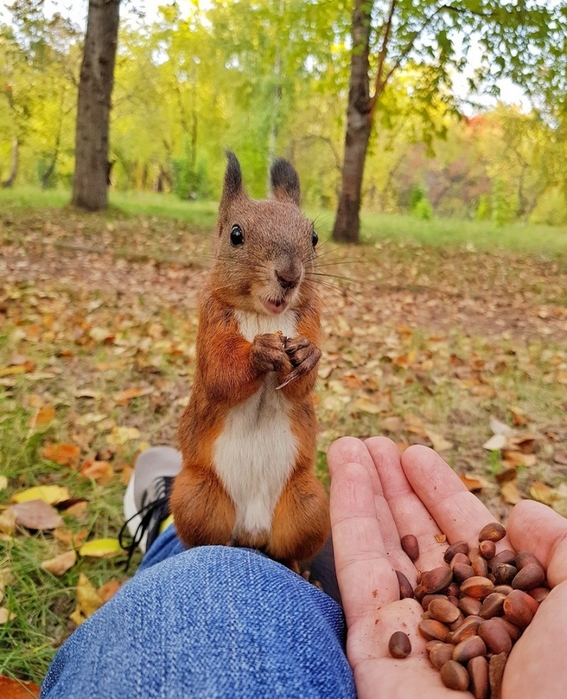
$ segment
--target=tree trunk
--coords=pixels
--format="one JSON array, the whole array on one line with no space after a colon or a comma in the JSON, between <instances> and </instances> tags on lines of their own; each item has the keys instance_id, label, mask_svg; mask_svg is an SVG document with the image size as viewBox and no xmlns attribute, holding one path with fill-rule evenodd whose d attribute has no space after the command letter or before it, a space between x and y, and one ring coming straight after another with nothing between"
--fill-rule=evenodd
<instances>
[{"instance_id":1,"label":"tree trunk","mask_svg":"<svg viewBox=\"0 0 567 699\"><path fill-rule=\"evenodd\" d=\"M332 235L335 241L342 242L357 243L359 239L360 222L359 217L364 166L372 122L369 92L369 52L372 2L368 0L356 0L352 18L352 27L353 47L352 51L347 114L347 120L341 188L337 213Z\"/></svg>"},{"instance_id":2,"label":"tree trunk","mask_svg":"<svg viewBox=\"0 0 567 699\"><path fill-rule=\"evenodd\" d=\"M84 50L80 76L76 130L76 141L75 166L72 203L76 206L92 211L105 209L107 205L109 120L118 34L120 0L90 0Z\"/></svg>"},{"instance_id":3,"label":"tree trunk","mask_svg":"<svg viewBox=\"0 0 567 699\"><path fill-rule=\"evenodd\" d=\"M12 155L10 175L6 180L2 182L2 188L12 188L15 183L18 171L19 163L19 141L17 136L14 136L12 143Z\"/></svg>"}]
</instances>

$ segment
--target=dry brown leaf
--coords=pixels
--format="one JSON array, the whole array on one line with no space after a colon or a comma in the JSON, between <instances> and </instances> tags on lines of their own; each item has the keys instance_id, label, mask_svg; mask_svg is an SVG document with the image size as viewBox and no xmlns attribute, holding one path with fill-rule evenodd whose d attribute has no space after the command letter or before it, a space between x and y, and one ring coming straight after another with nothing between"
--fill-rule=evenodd
<instances>
[{"instance_id":1,"label":"dry brown leaf","mask_svg":"<svg viewBox=\"0 0 567 699\"><path fill-rule=\"evenodd\" d=\"M84 516L88 507L88 502L84 500L81 500L69 506L64 509L65 514L73 516L77 519L81 520Z\"/></svg>"},{"instance_id":2,"label":"dry brown leaf","mask_svg":"<svg viewBox=\"0 0 567 699\"><path fill-rule=\"evenodd\" d=\"M127 405L129 401L137 397L149 395L155 391L152 387L141 388L143 387L132 388L126 389L114 395L114 399L118 405Z\"/></svg>"},{"instance_id":3,"label":"dry brown leaf","mask_svg":"<svg viewBox=\"0 0 567 699\"><path fill-rule=\"evenodd\" d=\"M80 454L80 448L72 444L58 443L60 444L52 444L45 446L41 453L43 457L60 465L75 465Z\"/></svg>"},{"instance_id":4,"label":"dry brown leaf","mask_svg":"<svg viewBox=\"0 0 567 699\"><path fill-rule=\"evenodd\" d=\"M538 481L534 481L531 485L529 493L532 498L547 505L551 505L554 497L554 493L553 489L544 483Z\"/></svg>"},{"instance_id":5,"label":"dry brown leaf","mask_svg":"<svg viewBox=\"0 0 567 699\"><path fill-rule=\"evenodd\" d=\"M522 500L522 498L518 489L517 480L509 480L502 483L501 488L501 496L505 502L512 505L516 504Z\"/></svg>"},{"instance_id":6,"label":"dry brown leaf","mask_svg":"<svg viewBox=\"0 0 567 699\"><path fill-rule=\"evenodd\" d=\"M133 468L131 466L127 465L122 469L120 477L121 483L125 486L127 486L131 478L133 472Z\"/></svg>"},{"instance_id":7,"label":"dry brown leaf","mask_svg":"<svg viewBox=\"0 0 567 699\"><path fill-rule=\"evenodd\" d=\"M75 550L71 550L63 553L51 559L42 562L40 567L56 576L60 576L62 575L75 565L77 558Z\"/></svg>"},{"instance_id":8,"label":"dry brown leaf","mask_svg":"<svg viewBox=\"0 0 567 699\"><path fill-rule=\"evenodd\" d=\"M567 449L558 448L554 452L553 458L554 462L563 465L567 465Z\"/></svg>"},{"instance_id":9,"label":"dry brown leaf","mask_svg":"<svg viewBox=\"0 0 567 699\"><path fill-rule=\"evenodd\" d=\"M503 458L506 463L513 467L521 466L530 467L536 465L536 458L534 454L527 454L523 452L509 449L505 449L503 452Z\"/></svg>"},{"instance_id":10,"label":"dry brown leaf","mask_svg":"<svg viewBox=\"0 0 567 699\"><path fill-rule=\"evenodd\" d=\"M56 528L53 532L53 536L65 546L72 546L77 549L84 541L88 535L88 531L85 529L80 530L79 532L75 533L70 530Z\"/></svg>"},{"instance_id":11,"label":"dry brown leaf","mask_svg":"<svg viewBox=\"0 0 567 699\"><path fill-rule=\"evenodd\" d=\"M103 485L110 483L114 476L114 471L112 466L109 462L103 461L96 461L88 459L83 464L80 469L80 474L85 477L95 481Z\"/></svg>"},{"instance_id":12,"label":"dry brown leaf","mask_svg":"<svg viewBox=\"0 0 567 699\"><path fill-rule=\"evenodd\" d=\"M42 500L38 499L15 504L12 508L15 514L16 524L34 530L48 530L63 526L64 522L55 509L50 505Z\"/></svg>"},{"instance_id":13,"label":"dry brown leaf","mask_svg":"<svg viewBox=\"0 0 567 699\"><path fill-rule=\"evenodd\" d=\"M442 436L431 430L427 430L426 436L431 440L432 445L433 449L437 452L443 452L448 450L452 448L453 444L447 440Z\"/></svg>"},{"instance_id":14,"label":"dry brown leaf","mask_svg":"<svg viewBox=\"0 0 567 699\"><path fill-rule=\"evenodd\" d=\"M394 416L384 418L381 422L381 428L386 431L391 432L401 432L404 428L404 424L401 418Z\"/></svg>"},{"instance_id":15,"label":"dry brown leaf","mask_svg":"<svg viewBox=\"0 0 567 699\"><path fill-rule=\"evenodd\" d=\"M358 411L374 415L381 414L382 410L381 406L377 403L375 403L365 398L359 398L354 401L353 407Z\"/></svg>"},{"instance_id":16,"label":"dry brown leaf","mask_svg":"<svg viewBox=\"0 0 567 699\"><path fill-rule=\"evenodd\" d=\"M498 483L503 483L512 480L517 480L518 476L518 472L516 467L512 466L508 466L508 467L496 474L495 478Z\"/></svg>"},{"instance_id":17,"label":"dry brown leaf","mask_svg":"<svg viewBox=\"0 0 567 699\"><path fill-rule=\"evenodd\" d=\"M536 436L531 434L525 434L517 437L510 438L509 442L511 446L515 446L519 450L525 453L530 454L534 452L537 449L538 443Z\"/></svg>"},{"instance_id":18,"label":"dry brown leaf","mask_svg":"<svg viewBox=\"0 0 567 699\"><path fill-rule=\"evenodd\" d=\"M3 699L38 699L40 692L40 687L36 684L4 676L0 676L0 696Z\"/></svg>"},{"instance_id":19,"label":"dry brown leaf","mask_svg":"<svg viewBox=\"0 0 567 699\"><path fill-rule=\"evenodd\" d=\"M483 489L488 483L483 479L475 477L471 477L464 475L459 475L461 480L470 492L475 492Z\"/></svg>"},{"instance_id":20,"label":"dry brown leaf","mask_svg":"<svg viewBox=\"0 0 567 699\"><path fill-rule=\"evenodd\" d=\"M528 419L522 409L516 406L510 406L509 409L512 415L513 422L517 426L523 426L528 423Z\"/></svg>"},{"instance_id":21,"label":"dry brown leaf","mask_svg":"<svg viewBox=\"0 0 567 699\"><path fill-rule=\"evenodd\" d=\"M344 375L342 380L345 386L350 389L359 389L363 387L363 382L357 375L353 373L349 373Z\"/></svg>"}]
</instances>

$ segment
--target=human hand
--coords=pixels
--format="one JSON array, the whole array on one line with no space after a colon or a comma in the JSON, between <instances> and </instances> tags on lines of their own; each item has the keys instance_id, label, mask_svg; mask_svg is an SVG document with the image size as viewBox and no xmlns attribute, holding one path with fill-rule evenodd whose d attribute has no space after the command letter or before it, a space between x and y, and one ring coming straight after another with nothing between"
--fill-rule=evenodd
<instances>
[{"instance_id":1,"label":"human hand","mask_svg":"<svg viewBox=\"0 0 567 699\"><path fill-rule=\"evenodd\" d=\"M406 534L416 535L420 546L419 571L443 565L443 554L447 545L437 542L434 535L444 533L449 543L464 539L477 545L480 528L495 519L484 505L468 491L450 467L432 450L419 446L410 447L401 456L394 442L378 437L362 442L353 438L342 438L329 447L328 458L331 479L331 519L336 570L347 622L347 655L353 670L359 699L382 697L394 698L440 699L458 696L442 684L439 674L428 662L424 640L417 630L423 609L415 599L400 600L396 570L403 572L414 587L418 570L402 550L399 539ZM563 659L567 636L567 521L545 505L524 500L512 510L507 528L508 535L497 547L531 551L547 569L547 578L552 591L511 653L505 671L502 692L503 699L558 699L564 695L567 684L567 667ZM387 642L394 631L404 631L411 638L412 654L400 661L390 657Z\"/></svg>"}]
</instances>

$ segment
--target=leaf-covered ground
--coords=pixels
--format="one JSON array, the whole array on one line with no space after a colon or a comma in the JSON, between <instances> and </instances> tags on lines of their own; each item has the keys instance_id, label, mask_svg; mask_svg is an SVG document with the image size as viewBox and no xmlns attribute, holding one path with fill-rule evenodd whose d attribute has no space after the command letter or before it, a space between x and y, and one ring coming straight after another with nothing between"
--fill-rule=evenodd
<instances>
[{"instance_id":1,"label":"leaf-covered ground","mask_svg":"<svg viewBox=\"0 0 567 699\"><path fill-rule=\"evenodd\" d=\"M0 674L39 682L56 648L81 620L107 599L132 571L124 572L124 555L105 558L81 549L83 542L115 538L122 523L121 499L136 455L150 444L175 444L176 423L189 395L193 373L197 291L210 259L209 231L173 221L78 214L70 210L15 210L0 215ZM321 292L325 303L323 357L316 401L321 428L318 469L326 480L325 449L336 436L387 434L403 448L413 443L432 445L502 518L516 499L534 496L567 515L567 261L563 259L431 248L385 241L355 249L337 249L325 242L320 251ZM15 523L12 497L36 485L67 488L51 501L63 521L54 529L26 529L24 512Z\"/></svg>"}]
</instances>

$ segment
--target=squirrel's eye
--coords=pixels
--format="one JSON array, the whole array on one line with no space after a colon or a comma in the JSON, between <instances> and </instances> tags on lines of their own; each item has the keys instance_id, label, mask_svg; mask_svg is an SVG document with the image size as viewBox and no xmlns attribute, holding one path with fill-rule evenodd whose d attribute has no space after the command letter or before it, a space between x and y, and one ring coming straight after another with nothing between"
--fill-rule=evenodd
<instances>
[{"instance_id":1,"label":"squirrel's eye","mask_svg":"<svg viewBox=\"0 0 567 699\"><path fill-rule=\"evenodd\" d=\"M238 246L242 245L244 241L243 232L240 226L235 224L232 227L230 235L230 241L232 246Z\"/></svg>"},{"instance_id":2,"label":"squirrel's eye","mask_svg":"<svg viewBox=\"0 0 567 699\"><path fill-rule=\"evenodd\" d=\"M316 247L317 244L319 239L318 236L317 232L314 230L313 229L312 236L312 243L313 247Z\"/></svg>"}]
</instances>

